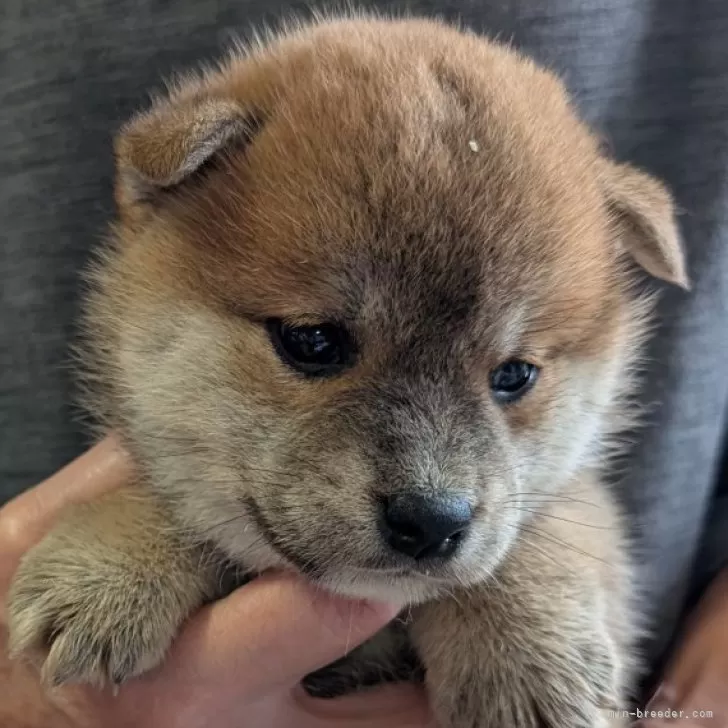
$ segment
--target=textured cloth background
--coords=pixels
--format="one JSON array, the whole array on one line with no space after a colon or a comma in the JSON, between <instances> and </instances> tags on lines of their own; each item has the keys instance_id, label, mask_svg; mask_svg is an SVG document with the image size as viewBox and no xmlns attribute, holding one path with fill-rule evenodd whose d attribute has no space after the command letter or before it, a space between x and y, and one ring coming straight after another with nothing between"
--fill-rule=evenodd
<instances>
[{"instance_id":1,"label":"textured cloth background","mask_svg":"<svg viewBox=\"0 0 728 728\"><path fill-rule=\"evenodd\" d=\"M619 488L632 515L642 567L640 580L659 631L651 650L656 656L669 638L690 582L696 551L705 533L707 554L698 561L703 570L725 557L727 526L718 504L719 473L728 409L728 5L724 0L482 0L407 3L411 11L458 19L479 30L511 40L564 75L586 118L606 134L618 158L641 164L670 183L680 204L694 290L689 296L671 289L664 297L644 395L652 414L619 479ZM112 213L110 135L146 98L146 91L175 69L212 55L236 33L246 33L252 24L274 20L281 10L303 10L304 3L243 0L1 0L0 13L0 501L35 483L80 452L86 443L82 426L72 417L72 382L65 359L79 298L79 271ZM404 7L380 2L379 8ZM716 523L706 530L709 515Z\"/></svg>"}]
</instances>

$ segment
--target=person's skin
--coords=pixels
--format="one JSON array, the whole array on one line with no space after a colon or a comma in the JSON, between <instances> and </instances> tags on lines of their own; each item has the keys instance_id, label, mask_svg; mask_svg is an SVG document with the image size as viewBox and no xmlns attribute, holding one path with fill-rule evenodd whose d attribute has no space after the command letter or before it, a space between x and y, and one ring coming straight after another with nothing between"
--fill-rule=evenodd
<instances>
[{"instance_id":1,"label":"person's skin","mask_svg":"<svg viewBox=\"0 0 728 728\"><path fill-rule=\"evenodd\" d=\"M349 601L328 596L290 575L265 575L227 598L202 609L181 631L162 667L121 687L117 695L81 687L44 691L32 666L7 660L4 597L20 557L49 529L63 507L71 503L87 501L124 483L132 471L127 457L116 441L109 438L37 487L26 492L0 510L0 704L0 725L4 728L204 728L404 728L432 726L424 691L414 686L389 686L333 701L314 700L303 693L297 683L306 674L333 661L382 627L396 612L396 607Z\"/></svg>"},{"instance_id":2,"label":"person's skin","mask_svg":"<svg viewBox=\"0 0 728 728\"><path fill-rule=\"evenodd\" d=\"M667 669L661 685L647 707L647 711L676 713L678 717L668 719L648 719L641 724L646 728L661 728L667 726L677 726L709 728L728 728L728 570L724 570L715 580L687 625L686 635Z\"/></svg>"}]
</instances>

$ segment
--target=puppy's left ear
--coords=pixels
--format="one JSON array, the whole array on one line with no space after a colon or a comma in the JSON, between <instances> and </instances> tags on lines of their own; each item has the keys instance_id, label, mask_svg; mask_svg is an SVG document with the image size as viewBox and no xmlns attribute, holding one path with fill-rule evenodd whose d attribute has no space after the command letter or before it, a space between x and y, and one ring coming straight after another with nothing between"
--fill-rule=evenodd
<instances>
[{"instance_id":1,"label":"puppy's left ear","mask_svg":"<svg viewBox=\"0 0 728 728\"><path fill-rule=\"evenodd\" d=\"M602 184L606 194L608 205L613 215L620 243L637 264L654 276L688 290L690 286L686 270L685 258L675 214L674 203L671 195L662 183L645 173L627 164L618 164L606 161L603 167Z\"/></svg>"},{"instance_id":2,"label":"puppy's left ear","mask_svg":"<svg viewBox=\"0 0 728 728\"><path fill-rule=\"evenodd\" d=\"M117 166L116 197L122 214L129 214L155 201L163 191L172 188L193 175L212 157L238 138L250 137L254 126L250 114L237 101L188 92L156 101L151 109L136 116L124 127L115 139L115 149Z\"/></svg>"}]
</instances>

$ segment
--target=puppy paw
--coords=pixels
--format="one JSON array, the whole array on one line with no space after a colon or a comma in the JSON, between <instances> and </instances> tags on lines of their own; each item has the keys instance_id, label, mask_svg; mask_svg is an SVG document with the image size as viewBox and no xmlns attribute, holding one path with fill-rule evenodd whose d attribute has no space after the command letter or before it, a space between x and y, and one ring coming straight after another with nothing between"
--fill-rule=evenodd
<instances>
[{"instance_id":1,"label":"puppy paw","mask_svg":"<svg viewBox=\"0 0 728 728\"><path fill-rule=\"evenodd\" d=\"M511 660L503 662L500 682L499 717L492 725L534 726L540 728L605 728L609 725L608 716L618 709L618 691L616 655L607 632L597 625L591 628L585 624L583 631L560 634L560 641L549 635L541 641L535 641L527 645L522 653L513 655ZM520 716L511 723L505 723L506 716Z\"/></svg>"},{"instance_id":2,"label":"puppy paw","mask_svg":"<svg viewBox=\"0 0 728 728\"><path fill-rule=\"evenodd\" d=\"M464 612L455 604L433 609L418 639L427 669L427 680L438 724L442 728L615 728L623 723L617 718L622 690L622 658L604 620L595 615L596 606L587 599L581 604L575 602L560 614L520 611L515 603L499 609L492 603L474 604Z\"/></svg>"},{"instance_id":3,"label":"puppy paw","mask_svg":"<svg viewBox=\"0 0 728 728\"><path fill-rule=\"evenodd\" d=\"M119 525L116 532L96 528L86 520L70 524L53 532L24 557L11 585L8 604L9 648L11 656L38 658L42 661L41 677L49 687L70 683L85 683L97 686L117 685L156 666L163 658L182 622L203 600L204 590L198 563L177 544L176 548L159 536L140 541Z\"/></svg>"},{"instance_id":4,"label":"puppy paw","mask_svg":"<svg viewBox=\"0 0 728 728\"><path fill-rule=\"evenodd\" d=\"M535 654L503 654L500 659L494 659L488 667L485 679L483 675L462 673L459 677L459 686L456 692L443 696L434 695L438 725L442 728L607 728L619 724L609 716L616 715L605 677L610 669L607 658L597 650L589 650L593 661L586 660L587 651L580 655L578 646L571 652L560 655L551 654L548 666Z\"/></svg>"}]
</instances>

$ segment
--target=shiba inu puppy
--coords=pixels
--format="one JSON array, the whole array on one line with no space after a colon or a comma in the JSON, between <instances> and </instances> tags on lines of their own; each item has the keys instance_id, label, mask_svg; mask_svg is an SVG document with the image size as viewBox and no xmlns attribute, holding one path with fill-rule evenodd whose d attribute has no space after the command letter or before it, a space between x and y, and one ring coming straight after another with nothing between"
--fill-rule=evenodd
<instances>
[{"instance_id":1,"label":"shiba inu puppy","mask_svg":"<svg viewBox=\"0 0 728 728\"><path fill-rule=\"evenodd\" d=\"M177 85L127 125L116 138L118 217L94 271L86 314L87 343L82 354L93 414L122 437L138 463L141 481L91 505L76 508L22 561L10 596L12 650L48 649L43 672L49 682L119 683L159 664L182 622L204 602L219 596L220 570L231 566L252 576L268 569L293 569L322 587L342 594L405 604L403 618L340 662L306 679L311 693L329 696L383 679L424 678L441 728L587 728L620 724L608 712L621 706L633 666L636 613L631 597L629 555L618 509L599 476L605 456L631 413L628 397L651 306L634 281L638 268L674 284L688 285L671 199L661 184L639 170L610 160L573 110L560 80L511 49L432 21L341 18L298 26Z\"/></svg>"}]
</instances>

